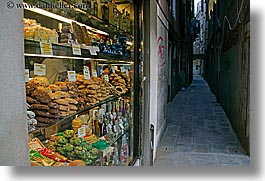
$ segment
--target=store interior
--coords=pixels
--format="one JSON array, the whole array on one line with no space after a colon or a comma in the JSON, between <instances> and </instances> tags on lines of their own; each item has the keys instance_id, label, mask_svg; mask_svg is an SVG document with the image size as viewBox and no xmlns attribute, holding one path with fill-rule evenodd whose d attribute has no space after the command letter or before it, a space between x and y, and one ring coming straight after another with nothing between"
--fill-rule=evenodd
<instances>
[{"instance_id":1,"label":"store interior","mask_svg":"<svg viewBox=\"0 0 265 181\"><path fill-rule=\"evenodd\" d=\"M24 0L24 45L25 79L30 162L32 166L130 166L135 159L133 152L135 145L133 137L137 135L134 131L134 75L134 3L130 0L43 0L39 1L31 0ZM35 4L34 8L30 7Z\"/></svg>"}]
</instances>

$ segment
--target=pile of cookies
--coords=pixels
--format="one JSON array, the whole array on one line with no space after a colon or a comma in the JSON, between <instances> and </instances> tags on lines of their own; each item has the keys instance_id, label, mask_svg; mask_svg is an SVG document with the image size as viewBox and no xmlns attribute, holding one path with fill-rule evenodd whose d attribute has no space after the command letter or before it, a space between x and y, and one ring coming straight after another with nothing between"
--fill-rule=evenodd
<instances>
[{"instance_id":1,"label":"pile of cookies","mask_svg":"<svg viewBox=\"0 0 265 181\"><path fill-rule=\"evenodd\" d=\"M58 114L59 114L61 118L74 114L75 114L78 109L76 105L79 103L73 98L77 97L77 93L74 91L76 87L73 83L69 82L57 82L59 83L49 85L50 92L49 93L50 98L54 104L55 103L58 104ZM71 89L71 90L69 89L70 87ZM68 93L71 92L73 93Z\"/></svg>"},{"instance_id":2,"label":"pile of cookies","mask_svg":"<svg viewBox=\"0 0 265 181\"><path fill-rule=\"evenodd\" d=\"M77 75L77 80L76 78L75 84L78 85L78 99L77 99L80 105L82 105L82 107L86 107L94 104L107 98L111 96L110 87L106 85L102 79L93 77L89 80L85 80L83 75Z\"/></svg>"},{"instance_id":3,"label":"pile of cookies","mask_svg":"<svg viewBox=\"0 0 265 181\"><path fill-rule=\"evenodd\" d=\"M114 86L114 93L119 95L122 94L126 93L128 90L126 80L121 76L116 73L111 73L109 77L109 83Z\"/></svg>"},{"instance_id":4,"label":"pile of cookies","mask_svg":"<svg viewBox=\"0 0 265 181\"><path fill-rule=\"evenodd\" d=\"M59 109L59 105L55 103L53 103L49 95L50 94L50 90L48 87L49 84L47 79L44 77L36 77L26 84L26 100L27 102L30 106L30 110L32 110L36 115L35 119L38 121L38 125L36 126L41 127L46 126L50 124L60 118L59 112L58 107Z\"/></svg>"}]
</instances>

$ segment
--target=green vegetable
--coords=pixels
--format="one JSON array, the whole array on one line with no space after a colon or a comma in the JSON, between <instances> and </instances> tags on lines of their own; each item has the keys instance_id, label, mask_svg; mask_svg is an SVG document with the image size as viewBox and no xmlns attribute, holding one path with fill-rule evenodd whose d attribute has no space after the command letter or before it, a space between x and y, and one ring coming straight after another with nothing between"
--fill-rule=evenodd
<instances>
[{"instance_id":1,"label":"green vegetable","mask_svg":"<svg viewBox=\"0 0 265 181\"><path fill-rule=\"evenodd\" d=\"M59 132L55 135L58 136L63 136L63 132Z\"/></svg>"},{"instance_id":2,"label":"green vegetable","mask_svg":"<svg viewBox=\"0 0 265 181\"><path fill-rule=\"evenodd\" d=\"M74 146L69 143L67 143L63 146L63 150L67 152L73 151L74 150Z\"/></svg>"},{"instance_id":3,"label":"green vegetable","mask_svg":"<svg viewBox=\"0 0 265 181\"><path fill-rule=\"evenodd\" d=\"M70 140L70 144L77 146L80 145L81 141L78 137L72 137Z\"/></svg>"},{"instance_id":4,"label":"green vegetable","mask_svg":"<svg viewBox=\"0 0 265 181\"><path fill-rule=\"evenodd\" d=\"M74 131L72 130L66 130L63 132L63 136L66 138L70 138L74 136Z\"/></svg>"},{"instance_id":5,"label":"green vegetable","mask_svg":"<svg viewBox=\"0 0 265 181\"><path fill-rule=\"evenodd\" d=\"M68 143L68 140L64 137L61 138L56 141L61 144L65 144Z\"/></svg>"}]
</instances>

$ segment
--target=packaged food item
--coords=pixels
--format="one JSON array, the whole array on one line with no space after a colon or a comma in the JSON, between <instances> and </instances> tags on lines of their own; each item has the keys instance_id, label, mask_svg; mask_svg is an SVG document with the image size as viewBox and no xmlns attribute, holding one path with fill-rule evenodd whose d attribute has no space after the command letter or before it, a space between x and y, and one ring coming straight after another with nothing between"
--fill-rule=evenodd
<instances>
[{"instance_id":1,"label":"packaged food item","mask_svg":"<svg viewBox=\"0 0 265 181\"><path fill-rule=\"evenodd\" d=\"M30 152L30 158L31 164L35 166L36 165L46 166L50 166L54 164L55 162L55 160L49 158L39 153L38 151L34 150L31 149Z\"/></svg>"},{"instance_id":2,"label":"packaged food item","mask_svg":"<svg viewBox=\"0 0 265 181\"><path fill-rule=\"evenodd\" d=\"M40 153L41 154L58 162L66 162L67 160L67 158L58 153L57 153L54 151L48 148L43 148L39 151Z\"/></svg>"}]
</instances>

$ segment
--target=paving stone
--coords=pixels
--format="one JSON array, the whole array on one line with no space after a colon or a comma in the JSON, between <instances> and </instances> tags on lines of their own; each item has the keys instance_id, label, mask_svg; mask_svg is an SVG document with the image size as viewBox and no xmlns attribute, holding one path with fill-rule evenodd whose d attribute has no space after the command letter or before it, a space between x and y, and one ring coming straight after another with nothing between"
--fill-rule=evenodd
<instances>
[{"instance_id":1,"label":"paving stone","mask_svg":"<svg viewBox=\"0 0 265 181\"><path fill-rule=\"evenodd\" d=\"M201 77L194 77L194 81L187 90L191 91L180 91L175 97L172 102L169 103L167 113L168 122L166 131L158 147L156 154L155 166L169 167L174 166L180 167L181 166L219 166L228 165L232 166L237 165L250 165L250 160L237 138L225 113L219 103L216 102L216 98L211 92L206 82Z\"/></svg>"},{"instance_id":2,"label":"paving stone","mask_svg":"<svg viewBox=\"0 0 265 181\"><path fill-rule=\"evenodd\" d=\"M192 157L194 160L207 160L218 161L217 157L215 156L217 155L212 154L208 154L202 153L204 154L195 153L197 154L193 154Z\"/></svg>"},{"instance_id":3,"label":"paving stone","mask_svg":"<svg viewBox=\"0 0 265 181\"><path fill-rule=\"evenodd\" d=\"M228 155L217 155L217 157L220 161L221 163L226 164L235 164L240 165L239 162L240 161L237 161L235 157Z\"/></svg>"},{"instance_id":4,"label":"paving stone","mask_svg":"<svg viewBox=\"0 0 265 181\"><path fill-rule=\"evenodd\" d=\"M209 166L210 167L215 166L219 166L222 164L217 160L194 160L193 163L194 161L194 166Z\"/></svg>"},{"instance_id":5,"label":"paving stone","mask_svg":"<svg viewBox=\"0 0 265 181\"><path fill-rule=\"evenodd\" d=\"M242 155L246 154L245 150L244 150L240 147L231 146L227 146L228 152L232 154L244 154Z\"/></svg>"},{"instance_id":6,"label":"paving stone","mask_svg":"<svg viewBox=\"0 0 265 181\"><path fill-rule=\"evenodd\" d=\"M206 145L195 145L193 151L197 153L208 153L209 151L209 147Z\"/></svg>"},{"instance_id":7,"label":"paving stone","mask_svg":"<svg viewBox=\"0 0 265 181\"><path fill-rule=\"evenodd\" d=\"M227 151L229 150L227 150L225 145L220 145L222 144L218 145L211 145L210 148L210 152L213 153L224 153L224 154L229 152Z\"/></svg>"},{"instance_id":8,"label":"paving stone","mask_svg":"<svg viewBox=\"0 0 265 181\"><path fill-rule=\"evenodd\" d=\"M250 166L250 158L246 156L244 156L240 157L242 156L238 156L235 158L239 161L240 165L245 165Z\"/></svg>"},{"instance_id":9,"label":"paving stone","mask_svg":"<svg viewBox=\"0 0 265 181\"><path fill-rule=\"evenodd\" d=\"M175 144L174 152L184 152L188 153L193 151L194 146L193 145L189 145L183 144L185 145L181 144L177 144L176 146Z\"/></svg>"},{"instance_id":10,"label":"paving stone","mask_svg":"<svg viewBox=\"0 0 265 181\"><path fill-rule=\"evenodd\" d=\"M154 162L154 167L167 167L167 160L161 159L156 159Z\"/></svg>"}]
</instances>

